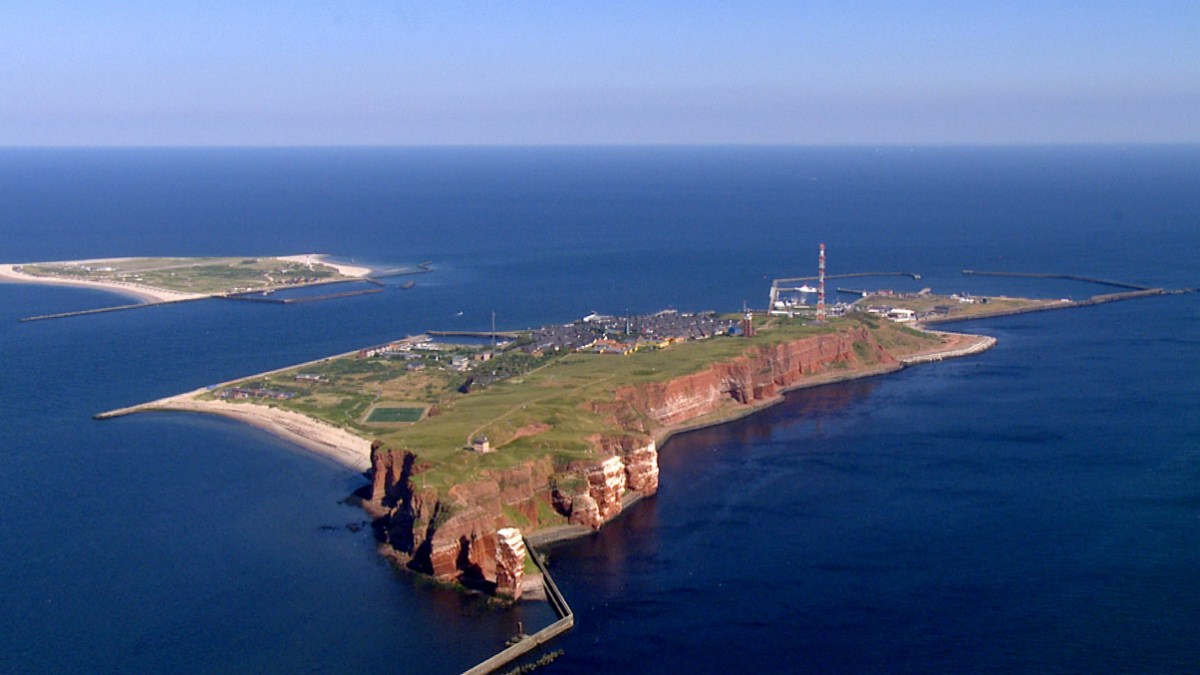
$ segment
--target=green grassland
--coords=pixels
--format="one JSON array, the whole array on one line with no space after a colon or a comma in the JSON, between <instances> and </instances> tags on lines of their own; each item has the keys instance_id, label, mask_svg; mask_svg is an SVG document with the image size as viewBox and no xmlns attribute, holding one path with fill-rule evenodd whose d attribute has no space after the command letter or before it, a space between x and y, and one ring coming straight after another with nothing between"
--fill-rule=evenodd
<instances>
[{"instance_id":1,"label":"green grassland","mask_svg":"<svg viewBox=\"0 0 1200 675\"><path fill-rule=\"evenodd\" d=\"M621 356L584 353L552 354L536 358L511 350L474 366L475 375L502 371L510 376L464 394L460 389L469 375L447 367L456 350L423 356L424 370L413 372L403 360L350 355L242 381L243 386L260 385L297 394L287 401L271 401L274 405L319 418L395 448L406 448L417 452L428 469L420 474L420 485L444 489L491 469L508 468L532 459L549 458L557 468L591 454L590 436L624 433L603 415L594 413L591 405L614 400L618 386L667 380L703 370L713 363L737 358L752 346L773 344L873 323L876 339L887 348L901 353L926 348L936 337L881 320L877 322L856 313L821 326L807 325L800 321L775 318L763 323L753 338L719 337ZM424 417L412 423L370 414L381 409L427 410ZM496 452L482 455L465 450L472 437L486 434ZM322 382L298 382L296 374L321 375ZM875 353L865 351L860 356L873 363Z\"/></svg>"},{"instance_id":2,"label":"green grassland","mask_svg":"<svg viewBox=\"0 0 1200 675\"><path fill-rule=\"evenodd\" d=\"M992 296L987 296L987 302L982 302L982 298L978 298L972 303L964 303L954 298L941 295L899 296L883 296L871 295L860 301L865 305L885 305L897 308L909 309L919 313L931 311L935 306L949 306L949 315L956 318L982 317L1030 308L1058 304L1060 300L1054 300Z\"/></svg>"},{"instance_id":3,"label":"green grassland","mask_svg":"<svg viewBox=\"0 0 1200 675\"><path fill-rule=\"evenodd\" d=\"M420 420L427 408L406 406L402 407L391 407L377 406L370 411L367 418L367 423L412 423Z\"/></svg>"},{"instance_id":4,"label":"green grassland","mask_svg":"<svg viewBox=\"0 0 1200 675\"><path fill-rule=\"evenodd\" d=\"M90 281L133 283L150 287L186 293L213 294L253 290L265 290L293 285L303 280L329 281L346 278L333 267L317 263L309 265L300 262L268 258L142 258L74 263L48 263L24 265L21 271L31 275Z\"/></svg>"}]
</instances>

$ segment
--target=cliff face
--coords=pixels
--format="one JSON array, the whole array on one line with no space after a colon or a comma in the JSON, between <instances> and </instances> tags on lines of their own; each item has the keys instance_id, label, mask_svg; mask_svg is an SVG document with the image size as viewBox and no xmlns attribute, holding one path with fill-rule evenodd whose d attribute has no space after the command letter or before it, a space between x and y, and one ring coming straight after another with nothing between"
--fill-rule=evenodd
<instances>
[{"instance_id":1,"label":"cliff face","mask_svg":"<svg viewBox=\"0 0 1200 675\"><path fill-rule=\"evenodd\" d=\"M622 433L590 438L596 459L555 468L548 460L529 462L501 472L484 472L481 479L451 487L444 495L415 487L414 478L424 469L415 453L376 446L372 448L373 489L365 507L374 516L376 531L383 544L412 569L514 597L513 578L519 589L519 574L513 570L518 550L511 531L499 536L498 531L513 524L505 513L518 512L532 530L539 526L539 513L551 508L572 523L597 529L619 514L628 491L651 495L658 489L658 450L649 433L657 428L684 424L711 413L763 403L779 396L783 389L797 385L807 376L842 363L896 364L895 359L876 343L866 327L756 348L743 356L711 365L703 371L666 381L626 386L617 390L614 400L592 403L590 409Z\"/></svg>"},{"instance_id":2,"label":"cliff face","mask_svg":"<svg viewBox=\"0 0 1200 675\"><path fill-rule=\"evenodd\" d=\"M633 410L645 415L658 425L667 426L682 424L734 404L752 405L774 398L783 390L797 385L806 377L839 363L846 363L861 360L855 350L855 343L861 343L873 362L888 365L895 364L896 360L875 342L869 330L864 327L856 329L758 348L748 354L726 362L716 363L702 371L668 381L624 387L618 390L617 399Z\"/></svg>"}]
</instances>

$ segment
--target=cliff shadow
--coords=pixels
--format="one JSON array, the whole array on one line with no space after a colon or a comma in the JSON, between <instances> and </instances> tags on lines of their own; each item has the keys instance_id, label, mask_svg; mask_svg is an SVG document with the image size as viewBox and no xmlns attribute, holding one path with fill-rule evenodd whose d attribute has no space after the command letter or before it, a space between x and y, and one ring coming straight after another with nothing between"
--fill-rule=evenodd
<instances>
[{"instance_id":1,"label":"cliff shadow","mask_svg":"<svg viewBox=\"0 0 1200 675\"><path fill-rule=\"evenodd\" d=\"M497 585L494 581L488 581L485 577L482 567L471 560L472 542L466 535L459 538L459 551L456 561L456 568L459 572L458 583L469 589L483 592L490 595L494 595Z\"/></svg>"}]
</instances>

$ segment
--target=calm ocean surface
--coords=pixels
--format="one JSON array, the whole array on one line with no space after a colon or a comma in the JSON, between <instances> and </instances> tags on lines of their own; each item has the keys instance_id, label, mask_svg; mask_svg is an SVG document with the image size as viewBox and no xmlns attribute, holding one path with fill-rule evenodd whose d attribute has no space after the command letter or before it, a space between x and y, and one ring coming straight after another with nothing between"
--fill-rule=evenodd
<instances>
[{"instance_id":1,"label":"calm ocean surface","mask_svg":"<svg viewBox=\"0 0 1200 675\"><path fill-rule=\"evenodd\" d=\"M962 277L962 268L1076 273L1169 287L1200 285L1200 147L1149 148L767 149L0 150L0 262L148 255L271 255L320 251L380 266L435 262L415 288L329 302L281 306L211 301L21 325L20 317L125 303L121 296L86 290L0 283L0 672L458 672L491 654L522 621L527 630L553 620L538 604L502 612L391 571L375 554L369 532L345 529L363 514L339 502L364 479L257 430L219 419L170 413L93 422L94 413L432 328L457 329L518 328L605 312L762 306L770 277L813 274L817 243L827 243L830 271L919 271L923 280L854 280L859 286L1083 297L1102 290L1077 283ZM554 645L567 653L546 672L1197 672L1200 664L1200 294L957 324L999 338L996 349L978 356L792 394L786 403L746 420L673 438L662 450L662 488L594 537L549 549L556 580L577 613L577 628Z\"/></svg>"}]
</instances>

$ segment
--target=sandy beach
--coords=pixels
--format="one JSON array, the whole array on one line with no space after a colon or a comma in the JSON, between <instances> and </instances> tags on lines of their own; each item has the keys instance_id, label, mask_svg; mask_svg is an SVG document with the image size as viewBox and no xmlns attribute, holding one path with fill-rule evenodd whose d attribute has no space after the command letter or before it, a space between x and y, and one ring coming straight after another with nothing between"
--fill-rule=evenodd
<instances>
[{"instance_id":1,"label":"sandy beach","mask_svg":"<svg viewBox=\"0 0 1200 675\"><path fill-rule=\"evenodd\" d=\"M220 293L188 293L128 282L81 280L29 275L15 269L24 265L54 264L59 265L74 265L119 262L129 260L133 258L106 258L34 263L20 263L0 264L0 280L22 283L50 284L92 288L110 291L132 297L146 304L154 304L195 300L216 296ZM308 264L320 264L335 268L342 276L360 278L370 274L371 268L326 261L327 254L313 254L278 256L278 259Z\"/></svg>"},{"instance_id":2,"label":"sandy beach","mask_svg":"<svg viewBox=\"0 0 1200 675\"><path fill-rule=\"evenodd\" d=\"M126 282L114 282L65 279L53 277L34 276L17 271L14 267L19 267L23 264L0 264L0 280L21 283L48 284L92 288L110 291L135 298L146 303L163 303L193 300L209 297L208 295L173 291ZM55 261L55 264L79 264L99 262L108 262L128 259L128 258L68 261ZM25 263L29 264L43 264L41 263Z\"/></svg>"},{"instance_id":3,"label":"sandy beach","mask_svg":"<svg viewBox=\"0 0 1200 675\"><path fill-rule=\"evenodd\" d=\"M219 415L252 425L330 459L356 472L366 471L370 466L370 441L311 417L294 412L252 403L234 403L217 400L203 400L198 397L208 390L198 390L191 392L133 407L129 412L150 411L172 411L205 413Z\"/></svg>"},{"instance_id":4,"label":"sandy beach","mask_svg":"<svg viewBox=\"0 0 1200 675\"><path fill-rule=\"evenodd\" d=\"M370 274L371 269L367 267L351 265L350 264L329 262L327 254L298 254L300 255L282 256L278 256L278 259L302 263L303 264L319 263L336 269L341 275L349 277L364 277Z\"/></svg>"}]
</instances>

